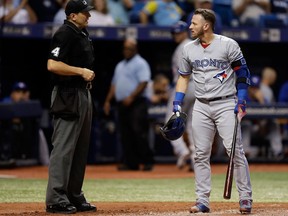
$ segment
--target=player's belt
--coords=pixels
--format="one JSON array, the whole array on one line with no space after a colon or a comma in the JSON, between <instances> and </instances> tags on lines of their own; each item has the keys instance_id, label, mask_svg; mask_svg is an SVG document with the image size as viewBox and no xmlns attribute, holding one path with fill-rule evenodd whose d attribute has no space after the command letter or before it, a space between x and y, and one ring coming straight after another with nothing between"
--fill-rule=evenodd
<instances>
[{"instance_id":1,"label":"player's belt","mask_svg":"<svg viewBox=\"0 0 288 216\"><path fill-rule=\"evenodd\" d=\"M229 98L234 97L234 94L226 96L225 96L213 98L212 99L208 99L206 100L210 102L215 101Z\"/></svg>"},{"instance_id":2,"label":"player's belt","mask_svg":"<svg viewBox=\"0 0 288 216\"><path fill-rule=\"evenodd\" d=\"M226 99L234 97L234 94L226 96L225 96L213 98L210 99L198 98L197 99L205 103L205 102L208 103L206 102L211 102L219 100Z\"/></svg>"}]
</instances>

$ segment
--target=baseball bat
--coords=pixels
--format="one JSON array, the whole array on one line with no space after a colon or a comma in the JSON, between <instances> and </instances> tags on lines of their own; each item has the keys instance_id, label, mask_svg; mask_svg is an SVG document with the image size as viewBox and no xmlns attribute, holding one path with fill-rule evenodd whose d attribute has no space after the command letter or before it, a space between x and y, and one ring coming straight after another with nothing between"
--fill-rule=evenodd
<instances>
[{"instance_id":1,"label":"baseball bat","mask_svg":"<svg viewBox=\"0 0 288 216\"><path fill-rule=\"evenodd\" d=\"M238 126L238 122L237 113L235 116L235 123L233 135L231 151L230 153L228 166L227 169L225 182L224 193L223 195L224 199L230 199L231 197L232 186L233 180L234 162L235 149L236 143L237 132Z\"/></svg>"}]
</instances>

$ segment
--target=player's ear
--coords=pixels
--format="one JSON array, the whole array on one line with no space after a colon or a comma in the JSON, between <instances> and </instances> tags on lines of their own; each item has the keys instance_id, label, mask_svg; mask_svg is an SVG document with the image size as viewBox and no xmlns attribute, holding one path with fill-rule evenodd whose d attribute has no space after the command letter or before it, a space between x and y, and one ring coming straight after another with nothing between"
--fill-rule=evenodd
<instances>
[{"instance_id":1,"label":"player's ear","mask_svg":"<svg viewBox=\"0 0 288 216\"><path fill-rule=\"evenodd\" d=\"M210 24L211 23L205 22L203 27L205 31L206 30L209 29L210 25Z\"/></svg>"}]
</instances>

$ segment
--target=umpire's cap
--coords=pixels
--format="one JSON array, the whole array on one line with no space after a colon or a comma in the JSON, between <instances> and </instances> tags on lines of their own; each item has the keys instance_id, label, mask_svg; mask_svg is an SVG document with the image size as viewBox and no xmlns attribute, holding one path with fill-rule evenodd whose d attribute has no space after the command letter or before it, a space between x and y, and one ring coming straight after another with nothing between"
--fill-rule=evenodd
<instances>
[{"instance_id":1,"label":"umpire's cap","mask_svg":"<svg viewBox=\"0 0 288 216\"><path fill-rule=\"evenodd\" d=\"M168 140L175 140L181 137L183 134L185 130L186 122L187 118L187 114L183 112L181 112L178 114L174 113L170 118L166 124L162 127L160 127L160 131L163 137Z\"/></svg>"},{"instance_id":2,"label":"umpire's cap","mask_svg":"<svg viewBox=\"0 0 288 216\"><path fill-rule=\"evenodd\" d=\"M91 10L95 7L89 6L89 5L86 0L70 0L67 4L65 8L65 13L68 17L71 13L75 13L86 12Z\"/></svg>"},{"instance_id":3,"label":"umpire's cap","mask_svg":"<svg viewBox=\"0 0 288 216\"><path fill-rule=\"evenodd\" d=\"M170 30L172 34L178 33L185 32L188 30L188 25L187 23L182 21L179 21L171 27L171 30Z\"/></svg>"}]
</instances>

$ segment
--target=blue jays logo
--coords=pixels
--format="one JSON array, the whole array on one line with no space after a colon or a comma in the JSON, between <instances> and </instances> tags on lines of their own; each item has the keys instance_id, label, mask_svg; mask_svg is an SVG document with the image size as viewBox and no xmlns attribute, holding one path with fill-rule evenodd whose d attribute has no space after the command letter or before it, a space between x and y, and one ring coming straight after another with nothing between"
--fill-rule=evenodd
<instances>
[{"instance_id":1,"label":"blue jays logo","mask_svg":"<svg viewBox=\"0 0 288 216\"><path fill-rule=\"evenodd\" d=\"M215 78L219 79L219 80L222 84L223 80L227 77L227 73L226 75L225 71L223 71L219 73L212 77Z\"/></svg>"}]
</instances>

